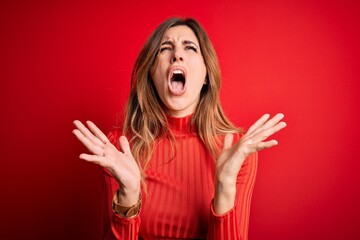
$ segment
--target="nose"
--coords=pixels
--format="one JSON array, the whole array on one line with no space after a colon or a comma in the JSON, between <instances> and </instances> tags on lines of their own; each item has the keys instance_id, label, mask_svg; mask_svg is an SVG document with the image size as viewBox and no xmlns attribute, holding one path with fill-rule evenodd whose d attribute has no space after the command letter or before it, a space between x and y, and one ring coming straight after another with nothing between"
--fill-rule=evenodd
<instances>
[{"instance_id":1,"label":"nose","mask_svg":"<svg viewBox=\"0 0 360 240\"><path fill-rule=\"evenodd\" d=\"M175 63L174 62L178 61L182 62L184 60L182 54L181 50L179 49L175 49L171 60L171 63Z\"/></svg>"}]
</instances>

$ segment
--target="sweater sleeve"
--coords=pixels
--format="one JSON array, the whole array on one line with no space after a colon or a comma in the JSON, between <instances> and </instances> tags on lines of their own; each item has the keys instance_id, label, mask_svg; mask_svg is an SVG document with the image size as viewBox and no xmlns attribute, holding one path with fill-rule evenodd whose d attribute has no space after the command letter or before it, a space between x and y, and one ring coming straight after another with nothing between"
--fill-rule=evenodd
<instances>
[{"instance_id":1,"label":"sweater sleeve","mask_svg":"<svg viewBox=\"0 0 360 240\"><path fill-rule=\"evenodd\" d=\"M119 185L108 170L103 169L102 174L102 178L103 182L102 186L103 190L102 199L102 217L103 221L102 234L102 239L110 240L110 239L133 240L137 240L139 231L140 223L140 219L139 214L132 218L128 218L122 217L118 215L112 211L112 202L113 196L119 187ZM108 134L108 139L117 149L121 149L119 145L118 140L121 135L120 131L113 131Z\"/></svg>"},{"instance_id":2,"label":"sweater sleeve","mask_svg":"<svg viewBox=\"0 0 360 240\"><path fill-rule=\"evenodd\" d=\"M248 232L250 209L251 199L255 182L257 167L258 156L256 152L247 158L244 162L242 167L238 175L236 186L236 195L234 207L226 213L222 215L216 215L213 208L213 202L211 203L210 208L209 220L208 235L207 240L248 240Z\"/></svg>"}]
</instances>

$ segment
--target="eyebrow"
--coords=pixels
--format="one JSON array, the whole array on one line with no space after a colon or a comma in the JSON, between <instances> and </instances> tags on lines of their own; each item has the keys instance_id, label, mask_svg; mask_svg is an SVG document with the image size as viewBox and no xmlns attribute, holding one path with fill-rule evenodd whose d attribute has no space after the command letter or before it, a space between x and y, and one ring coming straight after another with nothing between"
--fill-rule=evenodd
<instances>
[{"instance_id":1,"label":"eyebrow","mask_svg":"<svg viewBox=\"0 0 360 240\"><path fill-rule=\"evenodd\" d=\"M185 40L181 42L183 43L182 44L186 45L187 44L192 44L199 48L197 44L189 40ZM172 41L171 40L168 40L164 41L162 44L161 42L161 46L164 45L174 45Z\"/></svg>"},{"instance_id":2,"label":"eyebrow","mask_svg":"<svg viewBox=\"0 0 360 240\"><path fill-rule=\"evenodd\" d=\"M160 44L163 45L173 45L173 42L169 40L166 41Z\"/></svg>"}]
</instances>

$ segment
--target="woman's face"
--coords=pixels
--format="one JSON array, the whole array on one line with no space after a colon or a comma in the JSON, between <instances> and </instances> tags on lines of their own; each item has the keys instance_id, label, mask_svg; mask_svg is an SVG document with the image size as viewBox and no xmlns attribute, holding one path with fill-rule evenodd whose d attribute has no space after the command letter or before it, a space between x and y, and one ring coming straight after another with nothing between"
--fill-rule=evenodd
<instances>
[{"instance_id":1,"label":"woman's face","mask_svg":"<svg viewBox=\"0 0 360 240\"><path fill-rule=\"evenodd\" d=\"M168 114L178 117L186 116L194 112L200 98L200 92L203 86L206 82L206 68L197 37L189 27L185 26L176 26L167 30L162 38L159 52L153 66L151 68L150 73L158 94L164 105Z\"/></svg>"}]
</instances>

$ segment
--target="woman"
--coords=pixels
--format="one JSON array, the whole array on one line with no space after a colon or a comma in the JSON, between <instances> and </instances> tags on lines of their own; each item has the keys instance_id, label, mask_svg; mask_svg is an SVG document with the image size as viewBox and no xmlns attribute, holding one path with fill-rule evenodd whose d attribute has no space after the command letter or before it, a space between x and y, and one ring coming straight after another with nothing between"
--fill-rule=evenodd
<instances>
[{"instance_id":1,"label":"woman","mask_svg":"<svg viewBox=\"0 0 360 240\"><path fill-rule=\"evenodd\" d=\"M92 154L81 154L79 158L101 165L104 169L104 239L247 239L251 196L254 185L257 165L257 151L277 145L275 140L265 141L268 137L286 126L281 120L284 115L278 114L271 118L267 113L253 124L245 134L232 125L223 113L219 100L219 93L221 77L216 54L205 31L194 19L171 18L162 23L152 34L141 51L135 63L132 75L132 85L122 131L116 129L106 136L89 120L86 128L80 121L74 121L76 128L73 132L76 136L89 150Z\"/></svg>"}]
</instances>

